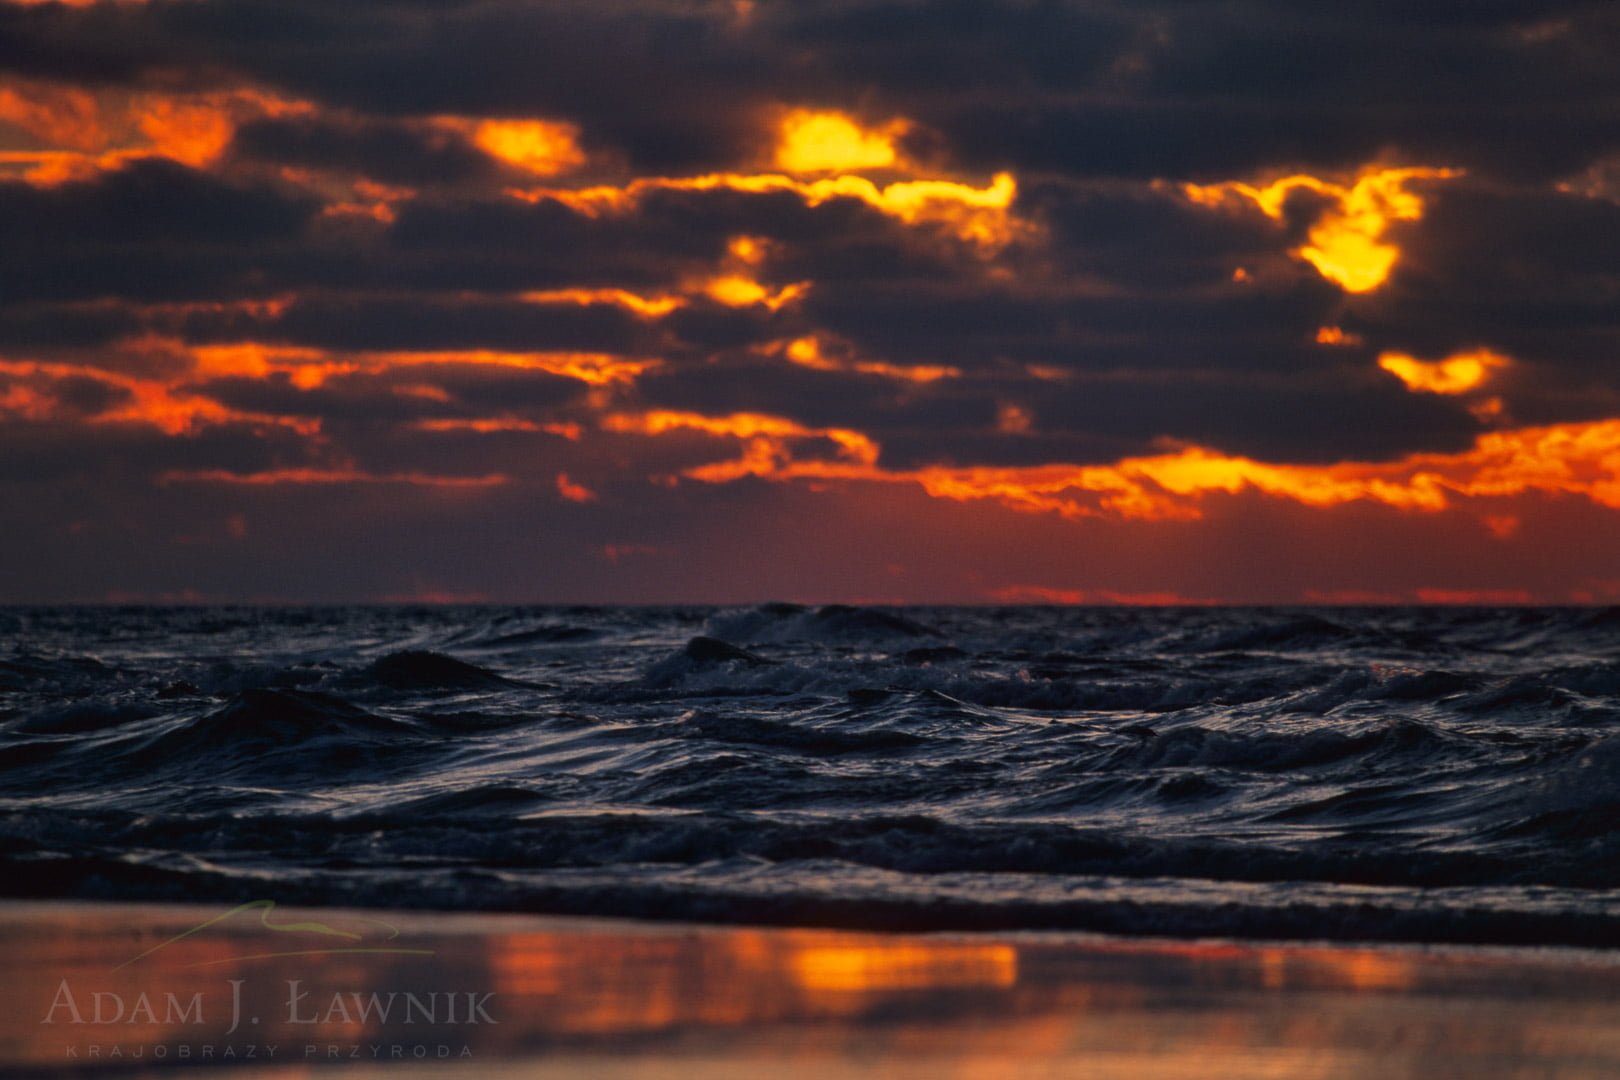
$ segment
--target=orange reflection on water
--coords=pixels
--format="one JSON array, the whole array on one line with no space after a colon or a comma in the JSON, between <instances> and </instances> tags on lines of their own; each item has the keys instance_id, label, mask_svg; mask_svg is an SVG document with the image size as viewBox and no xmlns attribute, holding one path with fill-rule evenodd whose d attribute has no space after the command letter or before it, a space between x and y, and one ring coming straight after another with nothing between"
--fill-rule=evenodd
<instances>
[{"instance_id":1,"label":"orange reflection on water","mask_svg":"<svg viewBox=\"0 0 1620 1080\"><path fill-rule=\"evenodd\" d=\"M1357 990L1409 990L1416 985L1421 970L1415 957L1407 953L1366 949L1345 949L1261 946L1254 949L1253 954L1259 968L1263 985L1275 989L1306 986L1341 988Z\"/></svg>"},{"instance_id":2,"label":"orange reflection on water","mask_svg":"<svg viewBox=\"0 0 1620 1080\"><path fill-rule=\"evenodd\" d=\"M1018 961L1017 950L1007 945L976 945L933 943L923 946L903 942L899 944L851 944L805 947L790 958L797 983L810 991L864 992L945 987L1010 987L1017 981Z\"/></svg>"},{"instance_id":3,"label":"orange reflection on water","mask_svg":"<svg viewBox=\"0 0 1620 1080\"><path fill-rule=\"evenodd\" d=\"M807 930L658 926L512 917L387 915L391 937L339 912L277 912L277 918L363 930L337 950L239 918L157 949L208 909L88 907L56 909L11 905L0 909L0 1071L84 1063L90 1044L172 1061L181 1048L244 1046L279 1046L276 1065L287 1070L375 1045L446 1045L484 1075L544 1068L569 1077L624 1065L734 1066L728 1075L766 1068L790 1076L885 1074L906 1063L923 1075L988 1076L1053 1075L1151 1076L1612 1075L1620 1057L1610 1033L1620 1021L1620 966L1539 955L1509 958L1407 950L963 935L886 935ZM72 1008L92 1009L97 995L119 1018L100 1025L72 1023Z\"/></svg>"}]
</instances>

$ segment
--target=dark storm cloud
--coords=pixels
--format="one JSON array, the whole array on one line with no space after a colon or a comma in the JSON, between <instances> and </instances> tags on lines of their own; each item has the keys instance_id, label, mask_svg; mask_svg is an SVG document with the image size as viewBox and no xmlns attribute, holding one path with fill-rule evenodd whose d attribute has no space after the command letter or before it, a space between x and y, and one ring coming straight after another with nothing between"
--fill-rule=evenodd
<instances>
[{"instance_id":1,"label":"dark storm cloud","mask_svg":"<svg viewBox=\"0 0 1620 1080\"><path fill-rule=\"evenodd\" d=\"M195 384L191 389L197 393L232 408L252 413L292 417L319 418L323 420L401 422L439 415L445 410L437 403L419 398L394 394L387 383L373 378L335 379L318 388L306 389L294 386L285 375L275 374L265 378L226 377Z\"/></svg>"},{"instance_id":2,"label":"dark storm cloud","mask_svg":"<svg viewBox=\"0 0 1620 1080\"><path fill-rule=\"evenodd\" d=\"M872 437L883 447L882 464L896 469L928 464L1022 465L1065 462L1094 463L1157 452L1163 438L1188 441L1263 460L1320 463L1348 460L1380 461L1416 451L1455 452L1467 448L1481 427L1455 399L1408 393L1397 380L1364 364L1319 362L1296 366L1293 378L1187 377L1082 378L1061 384L990 376L940 380L920 386L869 374L809 370L783 364L709 367L644 378L639 397L653 407L718 414L759 411L785 416L812 428L851 427ZM1016 407L1030 423L1027 431L997 432L1002 409Z\"/></svg>"},{"instance_id":3,"label":"dark storm cloud","mask_svg":"<svg viewBox=\"0 0 1620 1080\"><path fill-rule=\"evenodd\" d=\"M676 312L666 320L670 329L686 347L701 350L726 350L764 342L782 336L792 325L788 318L758 305L747 308L731 308L715 303L699 303Z\"/></svg>"},{"instance_id":4,"label":"dark storm cloud","mask_svg":"<svg viewBox=\"0 0 1620 1080\"><path fill-rule=\"evenodd\" d=\"M870 432L890 427L932 427L947 431L993 426L996 414L995 401L976 388L959 388L948 381L919 385L867 373L811 370L780 361L762 363L756 360L648 375L639 383L638 398L650 407L710 413L764 412L788 417L810 427L847 427Z\"/></svg>"},{"instance_id":5,"label":"dark storm cloud","mask_svg":"<svg viewBox=\"0 0 1620 1080\"><path fill-rule=\"evenodd\" d=\"M1410 230L1405 256L1386 288L1348 303L1342 325L1379 346L1431 359L1487 346L1518 362L1492 385L1518 423L1541 423L1597 419L1615 415L1620 393L1614 360L1620 344L1620 284L1615 253L1620 250L1620 204L1554 191L1527 191L1458 183L1437 191L1420 227Z\"/></svg>"},{"instance_id":6,"label":"dark storm cloud","mask_svg":"<svg viewBox=\"0 0 1620 1080\"><path fill-rule=\"evenodd\" d=\"M326 3L315 0L245 0L72 7L0 5L0 67L43 77L176 83L248 78L325 103L377 114L555 115L580 122L593 145L615 148L638 170L712 169L767 148L758 130L759 110L774 103L826 103L905 113L924 125L913 145L927 147L931 130L951 154L976 165L1099 175L1206 175L1292 162L1322 167L1356 165L1384 150L1441 155L1465 167L1546 176L1579 167L1598 146L1615 144L1612 58L1620 39L1620 13L1601 3L1297 5L1246 0L1216 3L986 2L759 4L747 20L720 3Z\"/></svg>"},{"instance_id":7,"label":"dark storm cloud","mask_svg":"<svg viewBox=\"0 0 1620 1080\"><path fill-rule=\"evenodd\" d=\"M943 102L930 118L967 162L1003 163L1076 175L1216 177L1287 165L1350 169L1384 154L1393 154L1503 175L1546 179L1577 169L1617 141L1612 58L1620 33L1620 16L1610 4L1476 5L1317 5L1240 3L1132 5L1132 10L1153 29L1120 86L1083 100L1058 95L1034 100L1017 85ZM1433 14L1441 8L1467 12L1453 17Z\"/></svg>"},{"instance_id":8,"label":"dark storm cloud","mask_svg":"<svg viewBox=\"0 0 1620 1080\"><path fill-rule=\"evenodd\" d=\"M89 513L103 494L113 491L148 491L159 477L170 470L196 469L201 461L211 468L249 472L307 458L307 447L302 437L289 430L212 427L178 439L146 425L114 423L88 425L63 418L45 423L8 423L5 434L6 453L0 456L0 479L40 490L62 485ZM21 504L11 502L13 514Z\"/></svg>"},{"instance_id":9,"label":"dark storm cloud","mask_svg":"<svg viewBox=\"0 0 1620 1080\"><path fill-rule=\"evenodd\" d=\"M231 150L242 158L258 162L354 172L376 181L406 185L457 184L490 179L496 171L490 158L461 139L384 120L348 121L320 118L261 119L238 128Z\"/></svg>"},{"instance_id":10,"label":"dark storm cloud","mask_svg":"<svg viewBox=\"0 0 1620 1080\"><path fill-rule=\"evenodd\" d=\"M1379 461L1418 451L1455 452L1467 448L1480 430L1478 422L1453 399L1407 393L1396 380L1375 374L1365 378L1314 381L1303 386L1225 384L1117 382L1077 386L1070 390L1044 394L1032 406L1036 427L1126 439L1156 434L1218 447L1227 452L1263 460L1322 463L1344 460Z\"/></svg>"},{"instance_id":11,"label":"dark storm cloud","mask_svg":"<svg viewBox=\"0 0 1620 1080\"><path fill-rule=\"evenodd\" d=\"M244 76L294 94L378 114L560 115L588 120L596 136L627 150L637 167L678 169L727 158L757 138L736 107L751 104L781 74L781 57L774 48L756 48L729 29L720 5L547 3L439 4L245 0L234 3L152 3L146 11L121 13L99 7L73 11L0 9L0 65L33 75L151 81L172 70Z\"/></svg>"},{"instance_id":12,"label":"dark storm cloud","mask_svg":"<svg viewBox=\"0 0 1620 1080\"><path fill-rule=\"evenodd\" d=\"M96 310L68 309L45 306L28 307L14 305L0 307L0 354L64 348L84 348L107 345L142 328L143 322L135 313L125 310L103 309Z\"/></svg>"},{"instance_id":13,"label":"dark storm cloud","mask_svg":"<svg viewBox=\"0 0 1620 1080\"><path fill-rule=\"evenodd\" d=\"M1013 362L1078 369L1284 369L1319 361L1321 353L1305 348L1322 315L1334 309L1330 289L1305 281L1301 288L1274 294L1240 287L1217 287L1212 294L1183 295L1025 296L978 291L818 290L806 305L813 318L878 356L896 363L945 363L974 366Z\"/></svg>"},{"instance_id":14,"label":"dark storm cloud","mask_svg":"<svg viewBox=\"0 0 1620 1080\"><path fill-rule=\"evenodd\" d=\"M21 184L0 184L0 231L7 239L7 250L24 254L79 246L210 245L239 247L294 236L316 209L312 201L259 187L240 187L162 158L134 162L96 179L43 190Z\"/></svg>"},{"instance_id":15,"label":"dark storm cloud","mask_svg":"<svg viewBox=\"0 0 1620 1080\"><path fill-rule=\"evenodd\" d=\"M56 4L28 5L0 4L0 68L27 75L66 80L93 85L136 82L164 70L180 71L202 58L194 55L188 58L166 32L155 10L135 5L103 5L80 7Z\"/></svg>"},{"instance_id":16,"label":"dark storm cloud","mask_svg":"<svg viewBox=\"0 0 1620 1080\"><path fill-rule=\"evenodd\" d=\"M449 273L467 275L473 288L488 288L487 280L509 282L503 287L540 289L556 285L643 285L667 283L669 276L699 261L713 262L723 253L727 236L718 230L704 233L637 217L606 216L593 219L551 199L531 204L518 202L422 201L403 206L387 240L391 258L431 269L441 262Z\"/></svg>"},{"instance_id":17,"label":"dark storm cloud","mask_svg":"<svg viewBox=\"0 0 1620 1080\"><path fill-rule=\"evenodd\" d=\"M1485 104L1566 104L1572 95L1604 91L1613 75L1602 53L1620 24L1611 5L1590 2L1439 5L1418 3L1301 6L1268 0L1234 0L1230 2L1164 5L1170 20L1167 47L1157 54L1149 84L1151 91L1173 96L1271 101L1307 97L1373 106L1442 99L1461 85L1469 86L1475 101Z\"/></svg>"},{"instance_id":18,"label":"dark storm cloud","mask_svg":"<svg viewBox=\"0 0 1620 1080\"><path fill-rule=\"evenodd\" d=\"M1130 51L1147 19L1134 18L1130 9L1104 3L1083 4L1038 0L1021 3L987 3L976 0L938 0L932 3L897 2L804 4L778 2L762 6L761 35L812 51L816 71L831 83L871 88L895 104L939 95L948 98L979 92L1002 94L1016 88L1020 93L1065 92L1091 87L1122 53Z\"/></svg>"},{"instance_id":19,"label":"dark storm cloud","mask_svg":"<svg viewBox=\"0 0 1620 1080\"><path fill-rule=\"evenodd\" d=\"M242 186L160 158L135 162L91 179L44 190L20 183L0 183L0 233L7 241L0 249L0 296L8 302L94 298L179 299L218 295L222 285L254 272L254 263L299 240L318 207L312 199L260 186Z\"/></svg>"},{"instance_id":20,"label":"dark storm cloud","mask_svg":"<svg viewBox=\"0 0 1620 1080\"><path fill-rule=\"evenodd\" d=\"M316 388L302 389L281 374L261 379L233 377L212 380L194 386L195 391L238 410L271 415L319 418L323 420L379 422L486 416L491 411L507 413L547 412L580 399L586 389L579 381L539 371L515 371L446 364L421 364L397 368L386 372L336 376ZM443 399L400 391L425 384L446 393Z\"/></svg>"},{"instance_id":21,"label":"dark storm cloud","mask_svg":"<svg viewBox=\"0 0 1620 1080\"><path fill-rule=\"evenodd\" d=\"M423 365L415 369L420 377L448 391L453 396L454 409L476 416L507 412L546 414L582 402L590 389L580 381L543 372L459 365ZM395 378L410 378L412 371L397 372Z\"/></svg>"},{"instance_id":22,"label":"dark storm cloud","mask_svg":"<svg viewBox=\"0 0 1620 1080\"><path fill-rule=\"evenodd\" d=\"M987 425L943 434L939 429L900 427L882 432L882 462L886 467L899 470L936 466L975 465L1005 467L1041 466L1051 464L1105 464L1152 450L1140 437L1098 432L1044 432L1038 435L1010 435Z\"/></svg>"},{"instance_id":23,"label":"dark storm cloud","mask_svg":"<svg viewBox=\"0 0 1620 1080\"><path fill-rule=\"evenodd\" d=\"M659 337L641 320L615 305L538 304L446 298L380 299L313 298L294 302L280 318L263 323L263 331L272 338L296 344L343 350L412 350L483 349L518 352L554 350L629 353L656 349Z\"/></svg>"}]
</instances>

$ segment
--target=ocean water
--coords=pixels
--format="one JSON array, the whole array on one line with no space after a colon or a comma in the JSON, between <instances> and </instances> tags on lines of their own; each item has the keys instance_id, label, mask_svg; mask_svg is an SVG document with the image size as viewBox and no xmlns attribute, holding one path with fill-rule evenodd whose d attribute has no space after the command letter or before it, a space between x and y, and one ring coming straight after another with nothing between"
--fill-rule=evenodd
<instances>
[{"instance_id":1,"label":"ocean water","mask_svg":"<svg viewBox=\"0 0 1620 1080\"><path fill-rule=\"evenodd\" d=\"M1620 612L1613 609L1303 609L865 608L768 605L756 608L17 608L0 610L0 895L134 900L241 901L523 911L894 929L1071 929L1128 934L1620 946Z\"/></svg>"}]
</instances>

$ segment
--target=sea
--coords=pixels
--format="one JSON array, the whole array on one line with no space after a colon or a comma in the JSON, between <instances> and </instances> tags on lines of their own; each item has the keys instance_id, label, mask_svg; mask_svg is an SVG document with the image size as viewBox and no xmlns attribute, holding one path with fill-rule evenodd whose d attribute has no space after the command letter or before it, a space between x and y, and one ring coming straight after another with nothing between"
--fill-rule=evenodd
<instances>
[{"instance_id":1,"label":"sea","mask_svg":"<svg viewBox=\"0 0 1620 1080\"><path fill-rule=\"evenodd\" d=\"M1181 937L1620 947L1620 610L1612 608L1309 608L861 607L774 603L751 607L48 607L0 609L0 895L16 898L295 904L581 914L667 920L904 930L1031 930Z\"/></svg>"}]
</instances>

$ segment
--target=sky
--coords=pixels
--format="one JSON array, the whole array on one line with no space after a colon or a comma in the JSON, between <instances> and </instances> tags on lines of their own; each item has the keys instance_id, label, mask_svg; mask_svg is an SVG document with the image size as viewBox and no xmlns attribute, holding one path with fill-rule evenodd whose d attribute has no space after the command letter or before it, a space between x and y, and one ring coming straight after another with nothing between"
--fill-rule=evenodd
<instances>
[{"instance_id":1,"label":"sky","mask_svg":"<svg viewBox=\"0 0 1620 1080\"><path fill-rule=\"evenodd\" d=\"M1601 603L1620 602L1620 6L1610 3L1230 0L115 0L0 0L0 602L296 602Z\"/></svg>"}]
</instances>

